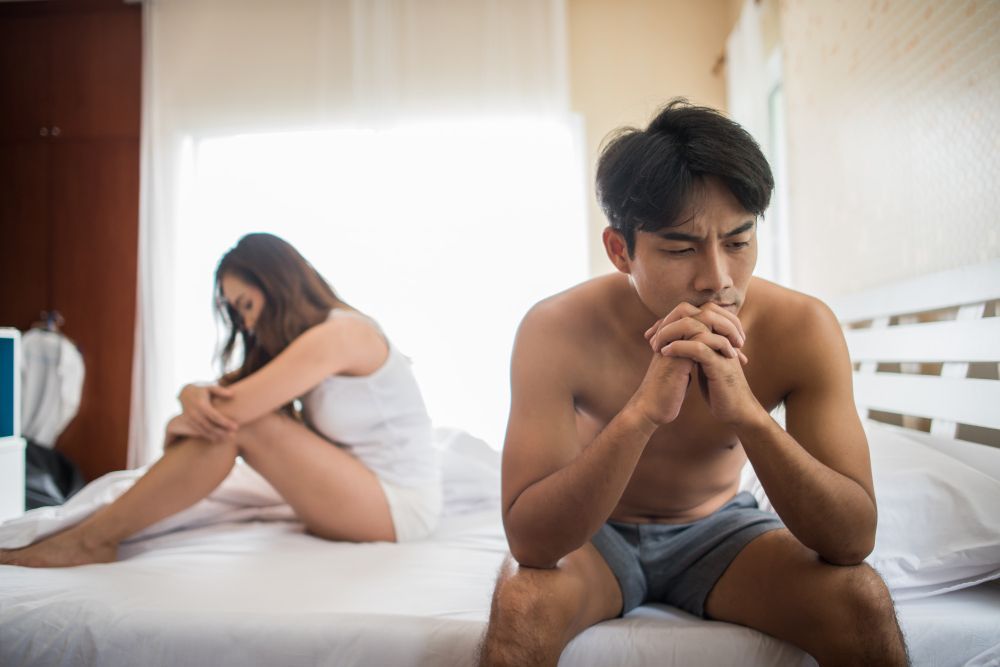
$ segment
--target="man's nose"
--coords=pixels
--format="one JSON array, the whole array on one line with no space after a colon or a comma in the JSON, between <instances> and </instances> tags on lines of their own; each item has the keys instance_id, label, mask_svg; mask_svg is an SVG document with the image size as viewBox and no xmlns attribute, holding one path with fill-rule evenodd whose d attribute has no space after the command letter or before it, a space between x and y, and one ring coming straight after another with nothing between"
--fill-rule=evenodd
<instances>
[{"instance_id":1,"label":"man's nose","mask_svg":"<svg viewBox=\"0 0 1000 667\"><path fill-rule=\"evenodd\" d=\"M694 287L699 291L718 293L732 286L727 259L724 253L714 248L708 250L701 255Z\"/></svg>"}]
</instances>

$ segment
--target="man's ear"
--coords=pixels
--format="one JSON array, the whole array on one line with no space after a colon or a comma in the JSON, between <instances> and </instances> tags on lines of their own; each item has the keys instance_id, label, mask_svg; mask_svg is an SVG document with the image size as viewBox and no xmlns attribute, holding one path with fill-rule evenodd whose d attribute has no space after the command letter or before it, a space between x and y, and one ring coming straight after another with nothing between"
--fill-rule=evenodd
<instances>
[{"instance_id":1,"label":"man's ear","mask_svg":"<svg viewBox=\"0 0 1000 667\"><path fill-rule=\"evenodd\" d=\"M621 232L615 230L609 226L604 229L602 236L603 243L608 257L615 267L621 272L625 274L631 274L630 265L631 261L629 257L627 245L624 237Z\"/></svg>"}]
</instances>

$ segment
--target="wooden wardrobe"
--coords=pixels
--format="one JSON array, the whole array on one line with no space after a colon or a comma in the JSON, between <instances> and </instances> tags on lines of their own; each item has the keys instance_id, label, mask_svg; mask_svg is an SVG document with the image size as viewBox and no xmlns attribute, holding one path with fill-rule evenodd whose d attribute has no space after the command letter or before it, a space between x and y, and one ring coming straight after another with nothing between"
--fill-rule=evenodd
<instances>
[{"instance_id":1,"label":"wooden wardrobe","mask_svg":"<svg viewBox=\"0 0 1000 667\"><path fill-rule=\"evenodd\" d=\"M43 311L58 310L66 320L62 330L79 345L87 366L80 411L57 442L57 448L78 464L88 480L126 466L137 276L142 34L141 5L112 0L51 0L0 3L0 325L28 329Z\"/></svg>"}]
</instances>

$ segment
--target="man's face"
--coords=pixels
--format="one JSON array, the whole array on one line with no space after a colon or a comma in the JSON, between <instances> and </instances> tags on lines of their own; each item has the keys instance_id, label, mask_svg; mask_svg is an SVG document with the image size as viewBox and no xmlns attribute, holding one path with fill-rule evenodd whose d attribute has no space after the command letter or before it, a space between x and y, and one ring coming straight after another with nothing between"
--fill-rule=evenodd
<instances>
[{"instance_id":1,"label":"man's face","mask_svg":"<svg viewBox=\"0 0 1000 667\"><path fill-rule=\"evenodd\" d=\"M640 299L656 317L663 317L683 301L699 306L708 302L714 302L736 313L741 309L757 257L756 218L742 208L727 188L714 178L707 178L683 224L653 232L637 232L634 257L625 256L628 273Z\"/></svg>"}]
</instances>

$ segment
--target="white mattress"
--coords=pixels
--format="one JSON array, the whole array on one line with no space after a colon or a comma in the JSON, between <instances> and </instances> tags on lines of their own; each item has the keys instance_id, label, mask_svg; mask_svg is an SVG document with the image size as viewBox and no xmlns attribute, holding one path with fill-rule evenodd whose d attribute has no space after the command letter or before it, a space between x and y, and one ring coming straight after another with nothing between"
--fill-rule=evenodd
<instances>
[{"instance_id":1,"label":"white mattress","mask_svg":"<svg viewBox=\"0 0 1000 667\"><path fill-rule=\"evenodd\" d=\"M913 667L1000 667L1000 579L975 587L937 596L909 601L897 605L898 616L913 660Z\"/></svg>"},{"instance_id":2,"label":"white mattress","mask_svg":"<svg viewBox=\"0 0 1000 667\"><path fill-rule=\"evenodd\" d=\"M65 569L37 570L0 566L0 665L22 665L212 665L424 665L471 665L487 618L495 572L505 553L505 543L495 511L448 518L431 541L400 545L331 543L305 535L294 521L226 523L169 533L124 546L120 563ZM560 665L814 665L799 649L747 628L703 620L664 606L643 606L622 619L605 622L586 631L567 647ZM916 665L997 665L1000 657L1000 587L992 585L901 604L899 611ZM967 663L979 654L981 662Z\"/></svg>"}]
</instances>

